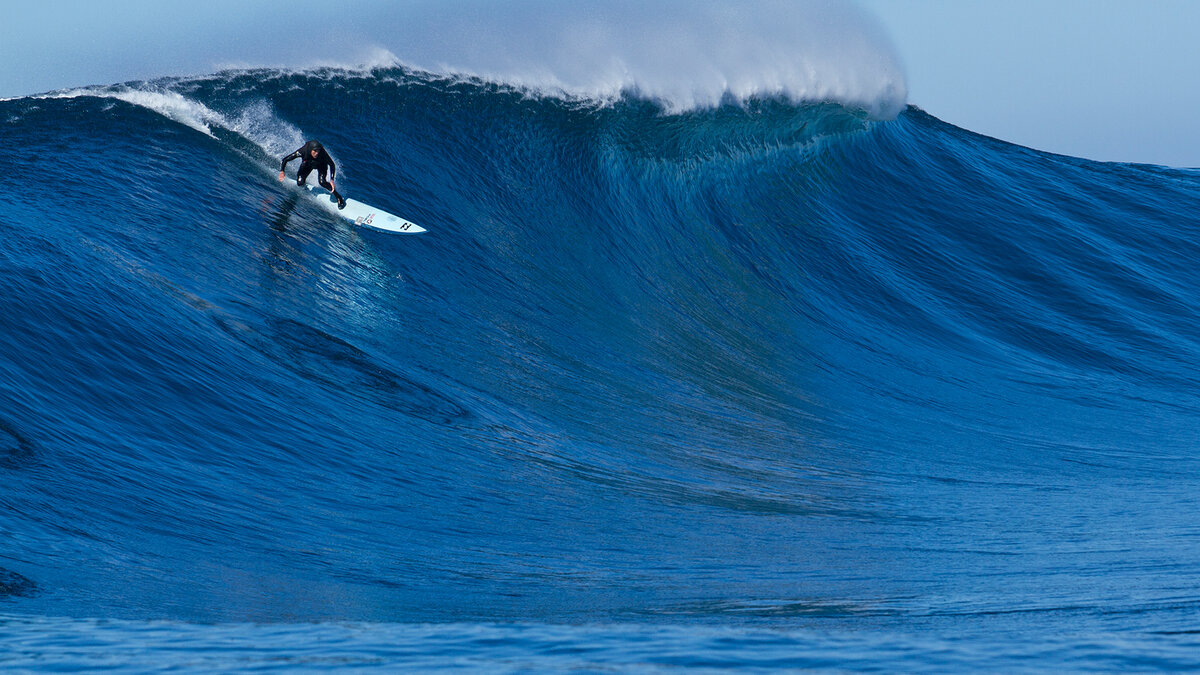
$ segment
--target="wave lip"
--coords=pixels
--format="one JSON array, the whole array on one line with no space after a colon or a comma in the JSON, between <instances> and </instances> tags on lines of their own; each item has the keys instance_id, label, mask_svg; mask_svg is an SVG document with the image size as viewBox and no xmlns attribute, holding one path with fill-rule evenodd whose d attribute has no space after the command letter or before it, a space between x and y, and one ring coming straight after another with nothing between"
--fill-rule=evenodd
<instances>
[{"instance_id":1,"label":"wave lip","mask_svg":"<svg viewBox=\"0 0 1200 675\"><path fill-rule=\"evenodd\" d=\"M428 42L401 52L405 63L444 73L465 73L541 91L560 91L575 96L612 99L629 92L662 101L671 112L716 106L728 99L781 98L794 102L836 102L863 108L876 117L892 119L904 109L907 97L906 79L893 45L872 18L848 3L767 1L733 5L711 2L627 2L622 0L599 6L562 7L550 2L474 3L469 11L452 15L420 5L414 12L429 30Z\"/></svg>"}]
</instances>

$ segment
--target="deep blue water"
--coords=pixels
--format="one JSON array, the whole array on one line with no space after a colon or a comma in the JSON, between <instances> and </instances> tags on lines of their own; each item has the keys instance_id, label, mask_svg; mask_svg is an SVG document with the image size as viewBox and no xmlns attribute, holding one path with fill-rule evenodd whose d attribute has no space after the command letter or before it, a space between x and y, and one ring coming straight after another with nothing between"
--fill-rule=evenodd
<instances>
[{"instance_id":1,"label":"deep blue water","mask_svg":"<svg viewBox=\"0 0 1200 675\"><path fill-rule=\"evenodd\" d=\"M45 668L588 670L651 671L656 669L1073 670L1200 670L1200 175L1193 171L1085 161L1012 146L944 123L913 106L889 121L838 105L758 100L675 114L633 96L602 104L390 68L361 73L248 71L0 101L0 143L9 159L0 190L0 669ZM338 159L340 191L426 226L424 235L398 236L353 228L276 178L278 158L314 136Z\"/></svg>"}]
</instances>

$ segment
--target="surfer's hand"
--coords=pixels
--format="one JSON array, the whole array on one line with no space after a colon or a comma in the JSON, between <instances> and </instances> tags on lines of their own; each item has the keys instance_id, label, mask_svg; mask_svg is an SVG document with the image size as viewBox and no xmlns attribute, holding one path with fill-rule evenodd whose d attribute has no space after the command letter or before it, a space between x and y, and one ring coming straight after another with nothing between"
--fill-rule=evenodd
<instances>
[{"instance_id":1,"label":"surfer's hand","mask_svg":"<svg viewBox=\"0 0 1200 675\"><path fill-rule=\"evenodd\" d=\"M284 181L285 179L285 173L284 171L280 171L279 176L279 181Z\"/></svg>"}]
</instances>

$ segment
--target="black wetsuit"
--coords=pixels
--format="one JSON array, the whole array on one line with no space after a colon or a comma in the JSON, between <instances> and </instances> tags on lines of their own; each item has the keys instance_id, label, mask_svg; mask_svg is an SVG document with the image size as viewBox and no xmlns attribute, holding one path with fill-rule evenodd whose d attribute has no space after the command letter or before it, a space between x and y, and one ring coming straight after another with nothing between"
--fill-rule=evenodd
<instances>
[{"instance_id":1,"label":"black wetsuit","mask_svg":"<svg viewBox=\"0 0 1200 675\"><path fill-rule=\"evenodd\" d=\"M328 153L318 141L309 141L303 147L283 158L280 171L285 171L288 163L298 157L302 160L297 176L297 185L303 185L311 172L316 169L318 173L318 182L320 186L330 191L337 200L340 207L344 206L345 200L337 191L332 189L332 184L326 180L327 173L329 180L333 180L336 173L336 165ZM317 149L317 156L313 158L311 152Z\"/></svg>"}]
</instances>

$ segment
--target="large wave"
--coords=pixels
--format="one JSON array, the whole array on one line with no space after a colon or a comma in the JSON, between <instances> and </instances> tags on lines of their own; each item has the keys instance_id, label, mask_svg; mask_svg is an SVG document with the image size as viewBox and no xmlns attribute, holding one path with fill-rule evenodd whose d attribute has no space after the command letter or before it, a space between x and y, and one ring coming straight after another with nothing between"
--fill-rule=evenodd
<instances>
[{"instance_id":1,"label":"large wave","mask_svg":"<svg viewBox=\"0 0 1200 675\"><path fill-rule=\"evenodd\" d=\"M864 105L766 95L686 109L631 91L604 101L491 80L395 66L358 70L252 70L82 89L0 102L0 129L14 154L0 215L0 476L4 477L0 601L20 614L233 621L325 620L748 623L845 629L972 631L1031 638L1061 617L1089 635L1151 621L1166 631L1187 624L1197 604L1178 589L1193 582L1191 520L1200 317L1194 296L1200 187L1193 173L1050 156L956 129L913 107L882 120ZM340 189L428 227L422 236L395 238L340 223L276 177L279 155L317 136L338 158Z\"/></svg>"}]
</instances>

